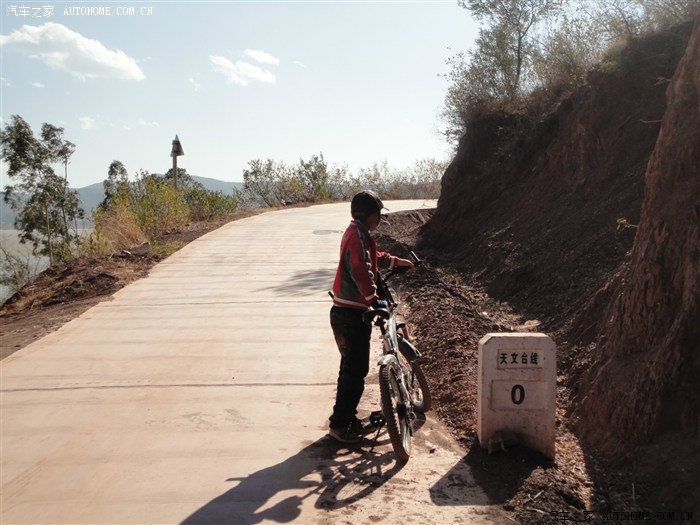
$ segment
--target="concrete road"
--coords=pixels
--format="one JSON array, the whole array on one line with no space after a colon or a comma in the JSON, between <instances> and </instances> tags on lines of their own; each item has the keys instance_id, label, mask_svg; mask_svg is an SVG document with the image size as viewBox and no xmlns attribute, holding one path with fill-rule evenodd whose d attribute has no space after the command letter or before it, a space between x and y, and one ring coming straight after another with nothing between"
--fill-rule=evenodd
<instances>
[{"instance_id":1,"label":"concrete road","mask_svg":"<svg viewBox=\"0 0 700 525\"><path fill-rule=\"evenodd\" d=\"M273 212L234 222L193 242L154 268L149 277L135 282L58 330L1 362L1 523L67 524L198 523L244 524L288 522L309 524L370 523L500 523L504 521L460 461L466 452L450 439L441 423L429 417L419 430L411 461L397 465L385 432L374 451L370 446L343 448L325 435L334 397L338 357L328 322L329 298L341 235L349 220L349 205L341 204ZM372 369L362 407L364 412L379 408L376 371ZM392 211L422 207L426 202L390 202Z\"/></svg>"}]
</instances>

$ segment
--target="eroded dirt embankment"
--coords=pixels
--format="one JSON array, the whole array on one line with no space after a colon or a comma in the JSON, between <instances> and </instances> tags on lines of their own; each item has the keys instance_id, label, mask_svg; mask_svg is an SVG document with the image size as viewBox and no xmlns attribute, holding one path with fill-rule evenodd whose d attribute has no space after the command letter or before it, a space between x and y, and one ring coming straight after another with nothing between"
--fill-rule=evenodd
<instances>
[{"instance_id":1,"label":"eroded dirt embankment","mask_svg":"<svg viewBox=\"0 0 700 525\"><path fill-rule=\"evenodd\" d=\"M521 116L494 115L471 126L444 178L438 209L414 241L432 265L439 280L436 290L413 293L432 308L432 319L426 319L417 333L440 358L453 360L453 367L433 379L438 390L444 389L443 407L451 406L448 418L462 410L463 437L469 447L473 418L461 403L473 394L466 369L474 358L475 342L490 327L512 327L533 319L541 321L540 330L553 335L558 343L559 388L558 453L570 438L583 444L568 456L573 466L565 473L558 464L539 473L539 462L514 482L509 506L536 496L525 489L543 475L551 487L574 485L553 495L544 482L539 502L548 496L564 505L598 511L640 508L652 510L700 508L700 495L692 477L700 455L698 411L689 393L700 375L697 328L698 277L698 159L700 119L697 98L698 88L697 24L686 25L632 43L589 75L588 82L546 119L535 123ZM619 312L618 332L635 333L633 339L614 341L607 322L612 312ZM440 305L461 312L446 325L434 319L442 316ZM654 342L666 345L652 349L658 373L651 374L645 361ZM666 332L639 338L659 320ZM644 389L644 380L654 376L654 389ZM619 397L624 385L634 385L628 395ZM618 302L621 294L639 303ZM644 267L652 268L655 278L650 281ZM671 464L673 475L660 475ZM573 460L582 450L583 464Z\"/></svg>"},{"instance_id":2,"label":"eroded dirt embankment","mask_svg":"<svg viewBox=\"0 0 700 525\"><path fill-rule=\"evenodd\" d=\"M595 336L600 320L595 308L581 316L588 300L604 284L632 246L640 215L646 167L657 140L666 105L665 91L687 46L691 27L690 23L671 31L636 41L590 74L586 85L569 96L549 118L534 122L522 116L494 115L475 123L469 129L443 179L437 212L422 233L421 247L479 279L494 298L505 298L517 309L542 320L547 331L575 328L572 337L590 342Z\"/></svg>"}]
</instances>

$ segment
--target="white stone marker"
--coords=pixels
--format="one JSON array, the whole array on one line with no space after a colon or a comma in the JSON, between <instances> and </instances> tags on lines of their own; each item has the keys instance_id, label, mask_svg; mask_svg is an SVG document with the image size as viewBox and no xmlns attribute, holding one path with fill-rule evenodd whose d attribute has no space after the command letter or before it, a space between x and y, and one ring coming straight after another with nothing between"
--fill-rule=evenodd
<instances>
[{"instance_id":1,"label":"white stone marker","mask_svg":"<svg viewBox=\"0 0 700 525\"><path fill-rule=\"evenodd\" d=\"M553 340L544 334L536 333L490 333L479 341L478 371L477 434L482 447L487 448L491 439L500 441L503 435L515 433L521 443L542 453L553 460L555 455L556 364L556 350Z\"/></svg>"}]
</instances>

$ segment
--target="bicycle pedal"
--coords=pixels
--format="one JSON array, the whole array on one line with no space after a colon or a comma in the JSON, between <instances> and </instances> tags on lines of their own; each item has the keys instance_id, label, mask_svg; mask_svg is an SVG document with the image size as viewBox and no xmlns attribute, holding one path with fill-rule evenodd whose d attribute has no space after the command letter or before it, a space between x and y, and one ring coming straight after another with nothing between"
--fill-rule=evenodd
<instances>
[{"instance_id":1,"label":"bicycle pedal","mask_svg":"<svg viewBox=\"0 0 700 525\"><path fill-rule=\"evenodd\" d=\"M368 417L360 420L360 426L359 433L363 435L369 434L373 432L380 427L381 423L375 420L372 420Z\"/></svg>"},{"instance_id":2,"label":"bicycle pedal","mask_svg":"<svg viewBox=\"0 0 700 525\"><path fill-rule=\"evenodd\" d=\"M368 418L370 423L375 427L382 425L384 422L384 417L381 411L373 411Z\"/></svg>"}]
</instances>

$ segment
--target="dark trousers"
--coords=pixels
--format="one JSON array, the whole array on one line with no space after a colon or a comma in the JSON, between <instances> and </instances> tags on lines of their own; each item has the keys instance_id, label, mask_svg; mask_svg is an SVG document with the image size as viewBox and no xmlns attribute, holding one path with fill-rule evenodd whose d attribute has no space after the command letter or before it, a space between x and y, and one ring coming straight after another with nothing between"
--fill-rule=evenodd
<instances>
[{"instance_id":1,"label":"dark trousers","mask_svg":"<svg viewBox=\"0 0 700 525\"><path fill-rule=\"evenodd\" d=\"M369 370L369 358L371 331L372 327L362 321L363 310L333 306L330 313L330 322L341 358L337 387L336 401L330 421L330 426L334 428L345 427L356 417L358 405L364 390L364 380Z\"/></svg>"}]
</instances>

